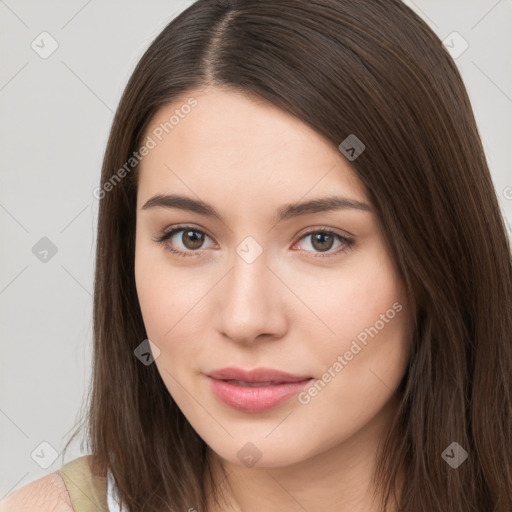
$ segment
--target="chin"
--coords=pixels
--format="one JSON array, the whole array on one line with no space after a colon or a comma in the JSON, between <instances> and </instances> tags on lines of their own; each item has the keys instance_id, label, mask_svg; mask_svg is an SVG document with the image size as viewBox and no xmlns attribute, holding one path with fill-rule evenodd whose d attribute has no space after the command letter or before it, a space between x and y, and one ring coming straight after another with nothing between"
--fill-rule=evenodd
<instances>
[{"instance_id":1,"label":"chin","mask_svg":"<svg viewBox=\"0 0 512 512\"><path fill-rule=\"evenodd\" d=\"M274 468L291 466L307 459L315 453L313 448L308 453L304 448L299 452L296 448L302 444L297 440L288 438L286 444L281 440L276 440L264 439L264 436L255 435L244 441L240 441L240 437L236 437L219 445L218 439L212 443L208 443L211 450L220 458L230 463L241 467L254 468Z\"/></svg>"}]
</instances>

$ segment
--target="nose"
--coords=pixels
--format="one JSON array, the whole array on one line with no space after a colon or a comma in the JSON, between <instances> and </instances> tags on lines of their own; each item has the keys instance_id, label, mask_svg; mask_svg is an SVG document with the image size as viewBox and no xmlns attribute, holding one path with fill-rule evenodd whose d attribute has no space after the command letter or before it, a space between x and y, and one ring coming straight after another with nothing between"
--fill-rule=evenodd
<instances>
[{"instance_id":1,"label":"nose","mask_svg":"<svg viewBox=\"0 0 512 512\"><path fill-rule=\"evenodd\" d=\"M216 317L216 328L224 337L237 343L250 344L259 339L274 340L282 337L286 331L288 324L285 305L286 299L286 290L284 284L275 276L275 271L270 268L264 251L256 260L249 263L236 253L233 266L226 276L216 288L218 313Z\"/></svg>"}]
</instances>

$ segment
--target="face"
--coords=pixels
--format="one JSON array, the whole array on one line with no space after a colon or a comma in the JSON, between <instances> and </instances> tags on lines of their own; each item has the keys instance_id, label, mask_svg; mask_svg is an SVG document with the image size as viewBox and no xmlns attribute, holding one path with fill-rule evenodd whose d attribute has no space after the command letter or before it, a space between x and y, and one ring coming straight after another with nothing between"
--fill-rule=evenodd
<instances>
[{"instance_id":1,"label":"face","mask_svg":"<svg viewBox=\"0 0 512 512\"><path fill-rule=\"evenodd\" d=\"M408 363L407 296L365 189L341 152L308 126L269 103L213 88L206 91L192 91L184 98L160 109L145 132L150 150L140 163L137 205L135 273L137 292L148 337L157 349L155 363L167 389L194 429L222 459L238 465L287 466L344 444L373 423L391 401ZM327 209L318 202L304 208L289 206L328 198L340 198ZM238 368L239 372L220 372L226 368ZM171 129L168 120L175 114Z\"/></svg>"}]
</instances>

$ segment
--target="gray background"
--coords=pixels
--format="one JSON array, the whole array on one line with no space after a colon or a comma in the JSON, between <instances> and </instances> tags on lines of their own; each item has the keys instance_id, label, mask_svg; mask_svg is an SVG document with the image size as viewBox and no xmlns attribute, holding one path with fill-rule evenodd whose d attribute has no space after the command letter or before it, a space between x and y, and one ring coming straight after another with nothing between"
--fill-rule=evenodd
<instances>
[{"instance_id":1,"label":"gray background","mask_svg":"<svg viewBox=\"0 0 512 512\"><path fill-rule=\"evenodd\" d=\"M93 270L98 201L92 194L99 183L101 162L114 112L128 77L147 46L171 19L193 2L88 0L56 1L0 0L0 126L1 156L0 221L2 240L0 255L0 497L60 467L65 462L84 453L76 441L64 460L60 454L84 404L91 372ZM418 0L405 2L424 18L443 41L456 30L470 46L455 60L467 85L504 215L512 221L512 174L508 165L512 126L512 95L510 57L512 26L512 0ZM40 55L51 50L52 38L39 35L46 30L59 46L47 59ZM459 53L464 42L451 36L447 41Z\"/></svg>"}]
</instances>

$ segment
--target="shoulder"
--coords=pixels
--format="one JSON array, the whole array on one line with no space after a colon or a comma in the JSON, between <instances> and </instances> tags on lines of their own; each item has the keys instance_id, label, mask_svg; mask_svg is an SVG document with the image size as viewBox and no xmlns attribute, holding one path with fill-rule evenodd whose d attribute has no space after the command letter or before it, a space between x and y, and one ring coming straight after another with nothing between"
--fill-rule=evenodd
<instances>
[{"instance_id":1,"label":"shoulder","mask_svg":"<svg viewBox=\"0 0 512 512\"><path fill-rule=\"evenodd\" d=\"M101 474L101 470L93 464L94 458L90 455L83 455L66 463L58 470L26 485L14 492L0 503L0 512L32 512L36 510L40 512L77 512L81 511L108 512L108 478Z\"/></svg>"},{"instance_id":2,"label":"shoulder","mask_svg":"<svg viewBox=\"0 0 512 512\"><path fill-rule=\"evenodd\" d=\"M58 472L54 472L25 485L12 493L6 498L0 502L0 512L31 512L35 510L42 512L73 512L71 500L66 486L62 477Z\"/></svg>"}]
</instances>

